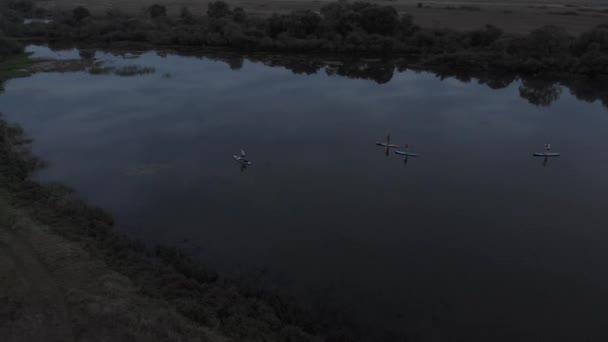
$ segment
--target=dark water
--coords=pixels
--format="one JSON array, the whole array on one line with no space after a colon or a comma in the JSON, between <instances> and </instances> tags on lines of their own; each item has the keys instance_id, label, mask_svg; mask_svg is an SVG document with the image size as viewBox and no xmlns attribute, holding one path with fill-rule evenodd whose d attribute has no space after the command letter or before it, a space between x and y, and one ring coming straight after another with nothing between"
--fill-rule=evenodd
<instances>
[{"instance_id":1,"label":"dark water","mask_svg":"<svg viewBox=\"0 0 608 342\"><path fill-rule=\"evenodd\" d=\"M182 57L149 53L138 56L119 57L97 52L96 57L110 65L135 65L155 68L155 72L140 76L92 75L85 72L37 74L29 78L9 81L0 100L0 109L10 121L20 123L35 140L33 151L51 163L40 179L67 183L92 203L110 210L117 218L118 229L152 243L161 242L183 247L213 268L234 275L252 275L269 287L277 287L326 311L336 310L377 339L424 341L606 341L608 312L608 156L607 152L608 110L599 102L579 101L571 92L588 100L601 99L593 85L573 90L552 82L509 80L497 91L475 79L467 84L450 77L442 81L431 73L397 72L377 63L366 69L361 65L299 70L299 75L283 67L270 67L257 60ZM421 156L407 162L373 144L390 130L394 143L406 143ZM563 155L544 164L530 154L541 151L545 142ZM243 146L254 165L244 170L231 158ZM46 49L36 48L38 55L50 54ZM78 57L74 50L63 56Z\"/></svg>"}]
</instances>

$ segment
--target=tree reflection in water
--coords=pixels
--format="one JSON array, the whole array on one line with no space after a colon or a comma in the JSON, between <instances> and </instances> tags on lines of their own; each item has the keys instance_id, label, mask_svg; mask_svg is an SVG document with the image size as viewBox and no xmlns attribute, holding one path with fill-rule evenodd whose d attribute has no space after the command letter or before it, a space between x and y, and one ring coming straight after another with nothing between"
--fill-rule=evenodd
<instances>
[{"instance_id":1,"label":"tree reflection in water","mask_svg":"<svg viewBox=\"0 0 608 342\"><path fill-rule=\"evenodd\" d=\"M185 56L224 62L233 70L240 70L245 60L265 65L271 67L282 67L296 74L310 75L324 72L330 76L344 77L356 79L372 80L380 84L385 84L391 81L395 72L413 71L418 72L427 71L433 73L440 79L454 78L465 83L476 82L495 90L506 88L514 82L521 82L518 88L520 96L531 104L538 106L549 106L560 98L564 89L569 89L570 93L578 99L588 102L600 101L604 106L608 108L608 82L604 79L590 79L541 75L529 76L506 72L500 72L483 70L435 69L423 69L415 67L417 61L413 58L400 58L370 59L339 56L330 56L247 53L219 51L163 51L155 51L159 56L164 57L174 53ZM100 51L125 58L134 58L139 53L112 50ZM96 53L90 49L80 52L81 59L93 59Z\"/></svg>"},{"instance_id":2,"label":"tree reflection in water","mask_svg":"<svg viewBox=\"0 0 608 342\"><path fill-rule=\"evenodd\" d=\"M304 74L308 75L323 72L330 76L338 76L356 79L372 80L381 85L390 82L395 72L404 72L410 70L418 72L427 71L434 73L440 79L454 78L465 83L476 82L495 90L503 89L520 80L519 91L520 97L532 104L538 106L549 106L560 98L564 89L569 89L570 93L580 100L588 102L601 101L604 106L608 107L608 84L607 80L561 77L552 77L539 75L531 76L519 75L514 73L467 70L435 70L421 69L414 67L415 61L406 58L396 59L359 59L339 57L329 58L323 57L253 54L255 55L243 55L242 58L273 67L282 67L296 74ZM198 57L230 63L234 56L230 59L219 52L198 54Z\"/></svg>"},{"instance_id":3,"label":"tree reflection in water","mask_svg":"<svg viewBox=\"0 0 608 342\"><path fill-rule=\"evenodd\" d=\"M524 79L519 87L520 96L525 99L530 103L539 106L549 106L560 97L562 89L558 83L548 82L544 81L541 79L528 80Z\"/></svg>"}]
</instances>

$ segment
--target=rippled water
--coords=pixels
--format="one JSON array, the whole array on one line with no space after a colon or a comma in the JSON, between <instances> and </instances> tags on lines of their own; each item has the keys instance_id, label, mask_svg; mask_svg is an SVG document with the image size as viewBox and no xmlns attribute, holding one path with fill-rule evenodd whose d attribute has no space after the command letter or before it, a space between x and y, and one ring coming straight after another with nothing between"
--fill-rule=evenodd
<instances>
[{"instance_id":1,"label":"rippled water","mask_svg":"<svg viewBox=\"0 0 608 342\"><path fill-rule=\"evenodd\" d=\"M117 229L152 243L161 242L183 247L214 269L256 280L259 284L293 294L325 313L335 310L363 330L392 341L544 341L604 341L608 336L604 327L608 312L608 200L608 155L606 151L608 113L595 86L578 83L576 88L553 82L511 79L497 86L497 80L477 79L465 83L454 78L441 79L429 72L399 71L376 60L351 64L331 62L282 62L281 58L192 56L153 53L115 55L74 50L60 53L60 58L94 57L110 70L94 75L86 72L46 73L9 81L0 99L0 109L10 121L20 123L35 140L33 151L51 164L39 177L43 180L67 183L92 203L110 210L117 219ZM374 144L390 131L393 143L408 145L421 156L406 161ZM547 143L563 156L546 162L531 156ZM131 64L154 71L123 78L112 71ZM254 165L244 169L231 157L244 147ZM46 48L30 47L37 57L55 54Z\"/></svg>"}]
</instances>

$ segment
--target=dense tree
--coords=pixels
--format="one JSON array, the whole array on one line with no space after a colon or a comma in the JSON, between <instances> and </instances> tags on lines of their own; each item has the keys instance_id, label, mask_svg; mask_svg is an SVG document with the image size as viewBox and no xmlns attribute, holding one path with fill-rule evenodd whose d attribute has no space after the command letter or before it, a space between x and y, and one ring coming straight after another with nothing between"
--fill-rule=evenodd
<instances>
[{"instance_id":1,"label":"dense tree","mask_svg":"<svg viewBox=\"0 0 608 342\"><path fill-rule=\"evenodd\" d=\"M0 27L12 36L22 38L46 39L50 41L83 42L89 43L138 42L157 45L224 46L233 48L311 52L352 53L375 55L385 55L395 52L418 56L418 65L435 67L441 66L444 70L458 68L489 70L494 69L524 73L574 73L586 75L608 75L608 26L598 27L573 39L562 28L550 26L543 27L528 34L505 34L499 29L490 25L468 32L443 29L426 29L417 27L409 15L399 16L395 8L375 4L342 1L330 3L322 7L319 13L311 11L295 11L290 13L274 14L268 17L250 16L241 8L231 9L227 2L217 1L209 3L206 17L194 17L187 8L182 9L180 20L159 20L152 22L138 16L113 11L104 16L91 16L85 8L77 8L71 13L57 14L53 25L21 25L24 16L15 11L7 9L0 12ZM151 18L165 18L167 14L164 6L154 5L147 9ZM20 5L22 9L27 10L29 5ZM521 93L530 94L526 87Z\"/></svg>"},{"instance_id":2,"label":"dense tree","mask_svg":"<svg viewBox=\"0 0 608 342\"><path fill-rule=\"evenodd\" d=\"M608 53L608 27L601 26L591 31L582 33L574 42L572 48L574 55L581 56L591 51L598 51L602 53Z\"/></svg>"},{"instance_id":3,"label":"dense tree","mask_svg":"<svg viewBox=\"0 0 608 342\"><path fill-rule=\"evenodd\" d=\"M13 40L8 38L0 31L0 60L5 58L16 54L23 53L23 46L22 46Z\"/></svg>"},{"instance_id":4,"label":"dense tree","mask_svg":"<svg viewBox=\"0 0 608 342\"><path fill-rule=\"evenodd\" d=\"M148 12L151 18L155 18L166 17L167 13L166 12L166 7L162 5L157 4L153 4L148 8Z\"/></svg>"},{"instance_id":5,"label":"dense tree","mask_svg":"<svg viewBox=\"0 0 608 342\"><path fill-rule=\"evenodd\" d=\"M608 55L606 52L602 52L600 44L594 43L589 46L585 54L582 55L579 59L578 68L578 72L585 75L589 76L594 77L598 75L608 75Z\"/></svg>"},{"instance_id":6,"label":"dense tree","mask_svg":"<svg viewBox=\"0 0 608 342\"><path fill-rule=\"evenodd\" d=\"M28 0L14 0L12 1L8 1L8 8L15 11L19 12L23 14L31 14L34 8L34 4L32 1Z\"/></svg>"},{"instance_id":7,"label":"dense tree","mask_svg":"<svg viewBox=\"0 0 608 342\"><path fill-rule=\"evenodd\" d=\"M340 34L345 35L352 31L355 23L355 15L346 2L334 2L326 5L321 8L320 12L328 28L337 32Z\"/></svg>"},{"instance_id":8,"label":"dense tree","mask_svg":"<svg viewBox=\"0 0 608 342\"><path fill-rule=\"evenodd\" d=\"M345 35L359 27L371 34L392 35L396 32L400 24L400 19L397 12L393 7L385 6L380 6L373 4L361 2L355 2L351 4L346 2L338 2L326 5L321 8L321 14L329 27L339 33Z\"/></svg>"},{"instance_id":9,"label":"dense tree","mask_svg":"<svg viewBox=\"0 0 608 342\"><path fill-rule=\"evenodd\" d=\"M231 13L232 13L228 4L222 1L215 1L217 2L212 2L208 4L208 6L207 15L211 18L215 18L215 19L227 17L231 15Z\"/></svg>"},{"instance_id":10,"label":"dense tree","mask_svg":"<svg viewBox=\"0 0 608 342\"><path fill-rule=\"evenodd\" d=\"M541 58L549 56L555 56L562 55L568 52L571 40L571 38L563 28L555 26L544 26L531 32L526 38L527 44L527 51L521 51L531 55L534 57Z\"/></svg>"},{"instance_id":11,"label":"dense tree","mask_svg":"<svg viewBox=\"0 0 608 342\"><path fill-rule=\"evenodd\" d=\"M493 43L502 36L503 32L502 30L492 25L487 25L482 29L474 30L470 32L471 45L474 47L487 46Z\"/></svg>"},{"instance_id":12,"label":"dense tree","mask_svg":"<svg viewBox=\"0 0 608 342\"><path fill-rule=\"evenodd\" d=\"M403 38L409 36L410 36L419 29L414 23L413 19L411 15L402 15L400 19L399 25L398 29L402 37Z\"/></svg>"},{"instance_id":13,"label":"dense tree","mask_svg":"<svg viewBox=\"0 0 608 342\"><path fill-rule=\"evenodd\" d=\"M367 32L373 34L378 34L387 36L395 33L399 25L399 19L398 14L395 8L387 6L379 6L371 5L365 7L360 11L359 22L360 26Z\"/></svg>"},{"instance_id":14,"label":"dense tree","mask_svg":"<svg viewBox=\"0 0 608 342\"><path fill-rule=\"evenodd\" d=\"M240 7L236 7L232 12L232 16L234 21L240 23L245 23L247 20L247 15L244 9Z\"/></svg>"},{"instance_id":15,"label":"dense tree","mask_svg":"<svg viewBox=\"0 0 608 342\"><path fill-rule=\"evenodd\" d=\"M91 16L91 15L88 9L82 6L78 6L72 11L72 15L73 19L77 22L81 22L84 19Z\"/></svg>"},{"instance_id":16,"label":"dense tree","mask_svg":"<svg viewBox=\"0 0 608 342\"><path fill-rule=\"evenodd\" d=\"M289 35L298 38L305 38L309 35L313 34L317 29L321 21L321 17L317 14L311 11L300 11L292 12L291 14L284 17L284 22L283 24L286 30Z\"/></svg>"},{"instance_id":17,"label":"dense tree","mask_svg":"<svg viewBox=\"0 0 608 342\"><path fill-rule=\"evenodd\" d=\"M190 10L186 7L182 7L180 13L180 17L182 21L183 22L187 24L193 24L195 23L195 19L193 15Z\"/></svg>"}]
</instances>

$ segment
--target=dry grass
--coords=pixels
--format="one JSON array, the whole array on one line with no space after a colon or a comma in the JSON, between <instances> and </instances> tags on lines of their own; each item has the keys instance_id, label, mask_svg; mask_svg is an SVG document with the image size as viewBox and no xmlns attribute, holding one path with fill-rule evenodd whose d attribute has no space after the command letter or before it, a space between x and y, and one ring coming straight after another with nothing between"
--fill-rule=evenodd
<instances>
[{"instance_id":1,"label":"dry grass","mask_svg":"<svg viewBox=\"0 0 608 342\"><path fill-rule=\"evenodd\" d=\"M531 1L451 0L421 1L417 0L369 0L369 2L393 6L399 11L413 15L415 23L423 27L446 27L452 29L468 30L478 28L489 23L499 27L507 32L525 33L544 25L555 25L565 28L574 35L608 21L608 4L590 6L588 2L581 0L535 0ZM81 4L95 12L100 13L112 8L135 13L155 3L166 5L170 15L177 15L183 6L188 7L194 13L204 13L210 0L130 0L126 1L112 0L39 0L39 6L50 8L73 8ZM285 12L306 9L317 10L331 0L226 0L230 5L244 7L248 13L264 15L274 12ZM584 13L577 15L555 15L549 12L572 11L573 6ZM453 10L458 9L475 8L475 11ZM422 8L418 8L418 3L422 3Z\"/></svg>"},{"instance_id":2,"label":"dry grass","mask_svg":"<svg viewBox=\"0 0 608 342\"><path fill-rule=\"evenodd\" d=\"M60 341L64 342L79 341L229 341L223 337L195 324L177 313L166 303L141 296L130 279L111 270L102 262L92 257L80 246L54 234L46 227L38 224L11 208L4 199L0 197L0 335L3 341Z\"/></svg>"}]
</instances>

